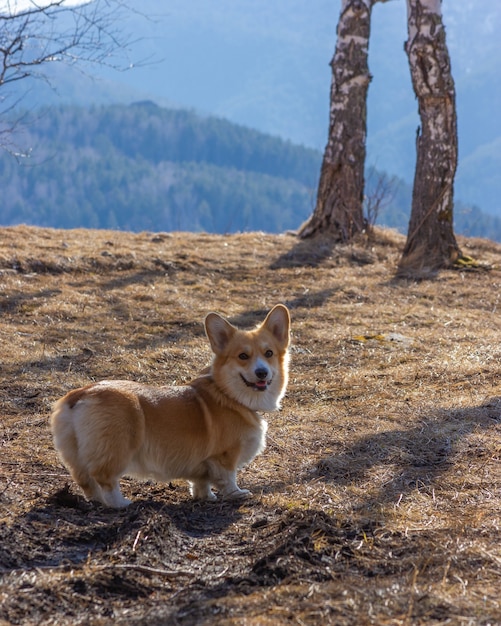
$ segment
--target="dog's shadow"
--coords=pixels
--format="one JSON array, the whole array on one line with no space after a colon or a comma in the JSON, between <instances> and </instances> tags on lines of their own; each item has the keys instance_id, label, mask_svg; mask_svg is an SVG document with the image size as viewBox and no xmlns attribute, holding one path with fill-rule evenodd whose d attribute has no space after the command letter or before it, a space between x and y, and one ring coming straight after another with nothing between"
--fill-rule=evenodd
<instances>
[{"instance_id":1,"label":"dog's shadow","mask_svg":"<svg viewBox=\"0 0 501 626\"><path fill-rule=\"evenodd\" d=\"M126 494L129 490L134 493L132 503L124 509L113 509L95 502L89 502L68 484L48 499L48 504L57 507L84 512L88 515L95 516L102 521L120 519L123 526L145 522L153 518L160 524L164 518L168 524L173 526L180 532L193 537L201 537L220 534L241 517L240 506L244 500L233 500L199 501L191 499L185 486L151 482L143 483L123 477L122 481ZM145 490L149 493L149 497L139 496Z\"/></svg>"},{"instance_id":2,"label":"dog's shadow","mask_svg":"<svg viewBox=\"0 0 501 626\"><path fill-rule=\"evenodd\" d=\"M134 561L148 558L154 563L168 563L170 558L177 554L178 560L191 551L199 539L217 537L242 517L241 501L195 502L181 488L169 489L168 485L154 485L152 498L137 499L125 509L112 509L86 500L71 486L67 485L52 494L41 503L16 518L5 530L6 534L0 545L0 571L22 568L74 566L102 556L106 559L110 555L117 561Z\"/></svg>"}]
</instances>

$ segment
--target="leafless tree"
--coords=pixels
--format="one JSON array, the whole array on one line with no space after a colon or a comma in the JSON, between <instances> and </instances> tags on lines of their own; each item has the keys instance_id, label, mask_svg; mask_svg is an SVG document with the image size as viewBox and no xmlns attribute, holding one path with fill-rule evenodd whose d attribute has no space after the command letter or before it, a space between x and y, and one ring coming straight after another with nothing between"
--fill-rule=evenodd
<instances>
[{"instance_id":1,"label":"leafless tree","mask_svg":"<svg viewBox=\"0 0 501 626\"><path fill-rule=\"evenodd\" d=\"M20 119L5 115L16 107L20 98L18 89L8 89L26 78L36 78L47 81L46 69L49 64L60 62L83 67L90 64L105 65L125 70L129 65L128 53L132 40L121 31L119 24L125 11L129 9L123 0L92 0L73 5L65 0L26 0L22 2L7 0L0 7L0 146L5 146L3 139L9 135Z\"/></svg>"},{"instance_id":2,"label":"leafless tree","mask_svg":"<svg viewBox=\"0 0 501 626\"><path fill-rule=\"evenodd\" d=\"M386 172L379 172L372 165L366 174L367 178L366 185L366 192L364 198L364 212L366 221L369 228L371 228L375 225L380 213L390 205L393 199L397 182L397 177L388 175Z\"/></svg>"},{"instance_id":3,"label":"leafless tree","mask_svg":"<svg viewBox=\"0 0 501 626\"><path fill-rule=\"evenodd\" d=\"M334 240L348 241L357 233L365 230L366 224L363 214L364 172L366 152L366 108L368 87L371 79L368 66L368 51L372 8L377 0L343 0L337 31L337 41L334 56L331 62L332 76L330 98L330 117L328 139L324 154L314 212L299 230L299 236L304 238L327 232Z\"/></svg>"}]
</instances>

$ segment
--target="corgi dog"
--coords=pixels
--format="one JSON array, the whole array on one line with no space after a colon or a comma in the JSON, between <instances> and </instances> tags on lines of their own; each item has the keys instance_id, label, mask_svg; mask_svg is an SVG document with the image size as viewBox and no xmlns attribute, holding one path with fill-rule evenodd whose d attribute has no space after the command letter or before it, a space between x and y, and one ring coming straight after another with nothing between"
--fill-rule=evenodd
<instances>
[{"instance_id":1,"label":"corgi dog","mask_svg":"<svg viewBox=\"0 0 501 626\"><path fill-rule=\"evenodd\" d=\"M188 385L155 387L123 380L106 380L71 391L56 402L51 417L51 427L55 446L63 462L88 499L98 501L108 507L121 508L131 503L120 492L119 480L124 475L167 482L174 479L189 480L192 495L195 499L216 500L215 488L221 498L236 499L251 496L250 492L237 486L237 470L247 464L264 449L267 423L259 413L278 409L287 386L290 333L290 316L287 308L280 304L275 306L257 328L247 331L238 329L217 313L209 313L205 319L205 331L214 355L211 365Z\"/></svg>"}]
</instances>

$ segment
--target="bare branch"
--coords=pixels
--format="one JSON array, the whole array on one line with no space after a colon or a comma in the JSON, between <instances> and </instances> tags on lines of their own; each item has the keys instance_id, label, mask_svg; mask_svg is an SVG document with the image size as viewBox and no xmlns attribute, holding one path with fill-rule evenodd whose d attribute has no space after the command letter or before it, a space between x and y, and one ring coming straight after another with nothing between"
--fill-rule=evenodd
<instances>
[{"instance_id":1,"label":"bare branch","mask_svg":"<svg viewBox=\"0 0 501 626\"><path fill-rule=\"evenodd\" d=\"M364 198L364 207L367 224L370 228L374 226L381 212L391 204L395 193L396 181L396 177L390 176L385 172L380 172L371 166L368 170L366 185L368 191Z\"/></svg>"},{"instance_id":2,"label":"bare branch","mask_svg":"<svg viewBox=\"0 0 501 626\"><path fill-rule=\"evenodd\" d=\"M66 7L61 0L56 0L45 6L36 6L18 13L2 14L0 18L0 57L2 61L0 79L0 85L18 80L30 74L30 68L36 68L49 62L62 61L72 64L77 62L104 64L113 67L122 67L131 43L116 26L121 17L119 9L123 9L125 5L118 1L114 2L101 0L76 6ZM130 62L126 62L126 67L130 66Z\"/></svg>"},{"instance_id":3,"label":"bare branch","mask_svg":"<svg viewBox=\"0 0 501 626\"><path fill-rule=\"evenodd\" d=\"M9 0L0 6L0 113L3 117L14 109L9 100L13 94L5 92L5 87L28 78L34 78L49 81L43 68L53 63L63 63L73 66L100 65L119 70L129 69L133 66L129 57L130 49L134 41L120 29L119 25L126 12L131 10L124 0L94 0L75 5L67 5L64 0L32 1L18 9L17 3ZM18 124L12 120L0 126L0 146L5 147L4 137ZM14 91L14 100L19 101L19 93Z\"/></svg>"}]
</instances>

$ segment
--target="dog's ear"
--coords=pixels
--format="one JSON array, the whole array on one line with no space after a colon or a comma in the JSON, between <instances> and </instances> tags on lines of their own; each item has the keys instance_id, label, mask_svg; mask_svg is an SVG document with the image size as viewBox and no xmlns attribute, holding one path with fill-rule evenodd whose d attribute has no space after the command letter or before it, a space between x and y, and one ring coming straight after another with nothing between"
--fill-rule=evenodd
<instances>
[{"instance_id":1,"label":"dog's ear","mask_svg":"<svg viewBox=\"0 0 501 626\"><path fill-rule=\"evenodd\" d=\"M287 307L281 304L277 304L269 313L261 326L268 329L276 338L284 351L289 346L290 336L290 315Z\"/></svg>"},{"instance_id":2,"label":"dog's ear","mask_svg":"<svg viewBox=\"0 0 501 626\"><path fill-rule=\"evenodd\" d=\"M205 319L205 330L213 351L216 354L223 352L236 330L230 323L217 313L209 313Z\"/></svg>"}]
</instances>

